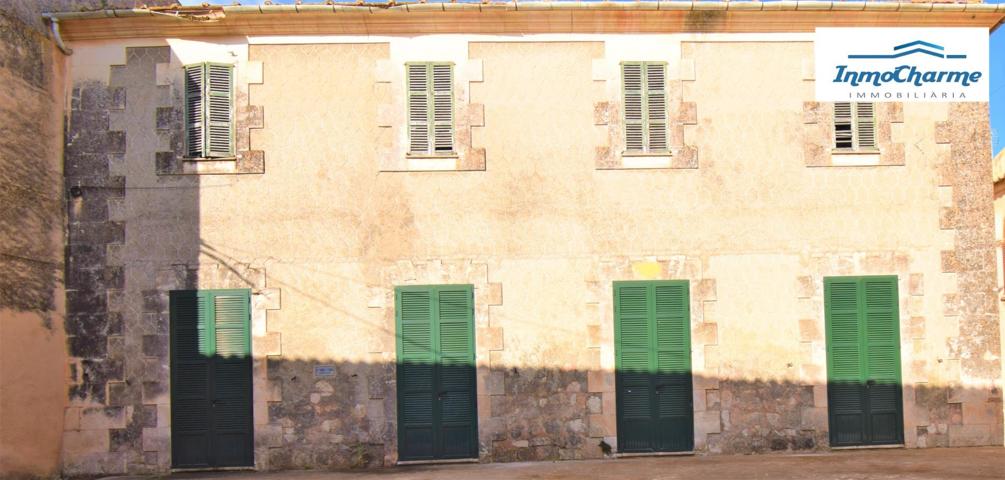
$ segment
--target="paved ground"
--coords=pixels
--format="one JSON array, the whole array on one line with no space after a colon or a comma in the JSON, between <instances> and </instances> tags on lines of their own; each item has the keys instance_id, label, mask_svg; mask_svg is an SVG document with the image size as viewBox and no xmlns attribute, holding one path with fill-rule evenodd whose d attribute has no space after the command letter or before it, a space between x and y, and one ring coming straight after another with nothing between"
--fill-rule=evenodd
<instances>
[{"instance_id":1,"label":"paved ground","mask_svg":"<svg viewBox=\"0 0 1005 480\"><path fill-rule=\"evenodd\" d=\"M327 472L306 471L261 473L174 474L170 479L258 480L371 480L378 477L396 480L472 479L479 480L571 480L575 479L658 480L764 479L779 480L805 479L822 480L894 480L935 479L958 480L983 479L1005 479L1005 449L996 446L982 448L861 450L810 454L774 454L742 456L650 457L610 460L494 464L479 465L475 464L400 467L365 471Z\"/></svg>"}]
</instances>

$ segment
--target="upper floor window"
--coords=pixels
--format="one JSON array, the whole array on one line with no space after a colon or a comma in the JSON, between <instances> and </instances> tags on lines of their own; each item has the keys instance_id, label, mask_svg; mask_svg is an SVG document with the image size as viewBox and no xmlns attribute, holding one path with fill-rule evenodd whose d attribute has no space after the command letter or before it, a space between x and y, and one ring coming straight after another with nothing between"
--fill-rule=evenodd
<instances>
[{"instance_id":1,"label":"upper floor window","mask_svg":"<svg viewBox=\"0 0 1005 480\"><path fill-rule=\"evenodd\" d=\"M666 62L623 62L622 67L623 105L623 120L625 131L625 152L636 153L666 153L668 149Z\"/></svg>"},{"instance_id":2,"label":"upper floor window","mask_svg":"<svg viewBox=\"0 0 1005 480\"><path fill-rule=\"evenodd\" d=\"M218 158L234 156L233 69L233 65L216 63L202 63L184 66L185 84L185 108L184 119L185 123L186 155L191 158Z\"/></svg>"},{"instance_id":3,"label":"upper floor window","mask_svg":"<svg viewBox=\"0 0 1005 480\"><path fill-rule=\"evenodd\" d=\"M836 102L834 106L834 116L835 148L853 150L876 148L875 127L875 110L874 103Z\"/></svg>"},{"instance_id":4,"label":"upper floor window","mask_svg":"<svg viewBox=\"0 0 1005 480\"><path fill-rule=\"evenodd\" d=\"M406 79L408 91L408 115L409 153L413 155L454 155L453 72L453 64L445 62L406 63Z\"/></svg>"}]
</instances>

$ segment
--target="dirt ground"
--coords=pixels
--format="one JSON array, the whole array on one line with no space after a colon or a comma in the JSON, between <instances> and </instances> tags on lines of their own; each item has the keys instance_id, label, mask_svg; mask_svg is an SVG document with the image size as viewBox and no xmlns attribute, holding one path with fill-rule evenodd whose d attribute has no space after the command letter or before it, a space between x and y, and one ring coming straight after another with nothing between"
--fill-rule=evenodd
<instances>
[{"instance_id":1,"label":"dirt ground","mask_svg":"<svg viewBox=\"0 0 1005 480\"><path fill-rule=\"evenodd\" d=\"M117 480L150 478L246 480L355 480L381 478L396 480L468 479L489 480L643 479L648 480L765 479L864 480L937 479L956 480L979 479L1005 479L1005 447L981 447L974 448L858 450L810 454L776 454L737 456L722 455L691 457L644 457L587 461L409 466L381 469L336 472L300 471L259 473L247 472L173 474L167 477L113 477Z\"/></svg>"}]
</instances>

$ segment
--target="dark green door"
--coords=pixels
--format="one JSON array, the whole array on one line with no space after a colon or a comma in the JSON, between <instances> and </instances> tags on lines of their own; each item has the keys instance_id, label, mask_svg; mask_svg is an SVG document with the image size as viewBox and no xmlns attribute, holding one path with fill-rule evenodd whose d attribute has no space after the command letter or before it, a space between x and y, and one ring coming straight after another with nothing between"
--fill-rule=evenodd
<instances>
[{"instance_id":1,"label":"dark green door","mask_svg":"<svg viewBox=\"0 0 1005 480\"><path fill-rule=\"evenodd\" d=\"M398 425L399 457L403 461L478 457L475 365L473 289L471 285L396 287Z\"/></svg>"},{"instance_id":2,"label":"dark green door","mask_svg":"<svg viewBox=\"0 0 1005 480\"><path fill-rule=\"evenodd\" d=\"M683 451L693 450L693 412L690 339L689 287L687 281L632 281L614 283L618 450L625 453Z\"/></svg>"},{"instance_id":3,"label":"dark green door","mask_svg":"<svg viewBox=\"0 0 1005 480\"><path fill-rule=\"evenodd\" d=\"M250 316L250 292L245 290L170 291L171 351L172 466L176 468L203 468L253 466L252 402Z\"/></svg>"},{"instance_id":4,"label":"dark green door","mask_svg":"<svg viewBox=\"0 0 1005 480\"><path fill-rule=\"evenodd\" d=\"M825 292L830 440L832 446L849 446L895 444L903 444L903 420L900 360L898 292L896 276L869 276L865 277L831 277L824 280Z\"/></svg>"}]
</instances>

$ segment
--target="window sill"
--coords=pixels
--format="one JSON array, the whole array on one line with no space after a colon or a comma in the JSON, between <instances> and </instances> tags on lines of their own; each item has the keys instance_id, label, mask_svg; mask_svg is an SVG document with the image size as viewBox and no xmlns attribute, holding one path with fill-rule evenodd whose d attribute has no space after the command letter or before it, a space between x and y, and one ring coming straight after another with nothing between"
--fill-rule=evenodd
<instances>
[{"instance_id":1,"label":"window sill","mask_svg":"<svg viewBox=\"0 0 1005 480\"><path fill-rule=\"evenodd\" d=\"M157 152L155 162L157 175L202 175L225 174L264 174L264 152L257 150L247 150L230 157L212 158L206 158L176 157L174 152Z\"/></svg>"},{"instance_id":2,"label":"window sill","mask_svg":"<svg viewBox=\"0 0 1005 480\"><path fill-rule=\"evenodd\" d=\"M830 154L831 160L831 166L876 166L881 164L881 153L879 149L843 150L845 149L833 149Z\"/></svg>"},{"instance_id":3,"label":"window sill","mask_svg":"<svg viewBox=\"0 0 1005 480\"><path fill-rule=\"evenodd\" d=\"M237 157L227 157L225 158L185 158L181 159L181 174L230 174L237 173Z\"/></svg>"},{"instance_id":4,"label":"window sill","mask_svg":"<svg viewBox=\"0 0 1005 480\"><path fill-rule=\"evenodd\" d=\"M665 169L672 168L672 155L668 150L663 152L622 152L621 157L621 169Z\"/></svg>"},{"instance_id":5,"label":"window sill","mask_svg":"<svg viewBox=\"0 0 1005 480\"><path fill-rule=\"evenodd\" d=\"M458 153L454 152L445 152L443 153L406 153L406 158L424 159L433 158L457 158L459 157Z\"/></svg>"},{"instance_id":6,"label":"window sill","mask_svg":"<svg viewBox=\"0 0 1005 480\"><path fill-rule=\"evenodd\" d=\"M621 155L624 157L656 157L671 156L672 152L669 150L664 150L660 151L643 152L635 151L623 151Z\"/></svg>"},{"instance_id":7,"label":"window sill","mask_svg":"<svg viewBox=\"0 0 1005 480\"><path fill-rule=\"evenodd\" d=\"M877 154L881 153L880 148L864 148L856 149L836 148L831 149L831 154L850 155L866 155Z\"/></svg>"},{"instance_id":8,"label":"window sill","mask_svg":"<svg viewBox=\"0 0 1005 480\"><path fill-rule=\"evenodd\" d=\"M443 155L409 155L406 155L407 171L450 171L457 170L460 158L457 154Z\"/></svg>"},{"instance_id":9,"label":"window sill","mask_svg":"<svg viewBox=\"0 0 1005 480\"><path fill-rule=\"evenodd\" d=\"M202 162L225 161L236 161L241 157L234 155L236 156L218 157L183 157L181 161L188 162Z\"/></svg>"}]
</instances>

